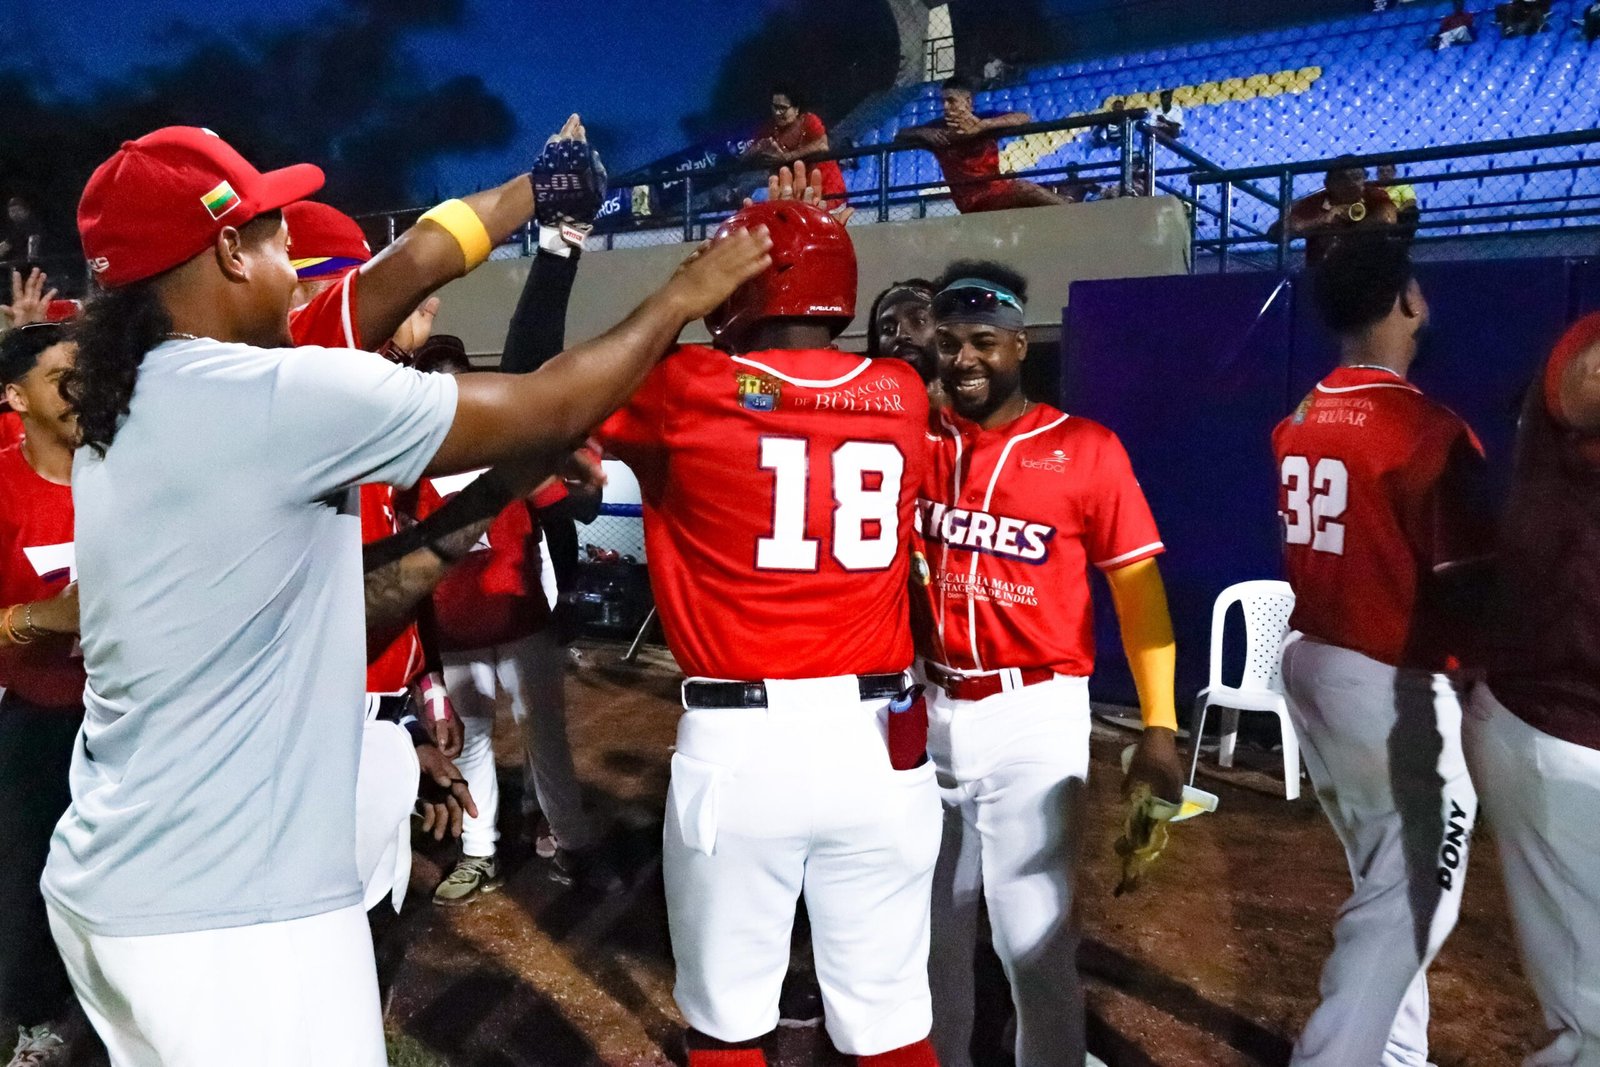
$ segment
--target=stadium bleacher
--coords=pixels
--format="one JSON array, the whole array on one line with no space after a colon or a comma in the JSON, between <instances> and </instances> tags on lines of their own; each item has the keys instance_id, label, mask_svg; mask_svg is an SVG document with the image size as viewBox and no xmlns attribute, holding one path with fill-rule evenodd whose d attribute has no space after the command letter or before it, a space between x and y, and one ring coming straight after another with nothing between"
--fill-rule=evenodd
<instances>
[{"instance_id":1,"label":"stadium bleacher","mask_svg":"<svg viewBox=\"0 0 1600 1067\"><path fill-rule=\"evenodd\" d=\"M1573 23L1583 5L1576 0L1555 0L1548 30L1530 38L1503 39L1489 9L1478 11L1476 42L1435 52L1425 43L1451 5L1430 3L1217 41L1189 44L1036 67L977 97L978 110L1026 110L1037 122L1104 110L1114 97L1133 107L1153 104L1160 89L1172 89L1185 114L1183 142L1225 168L1437 145L1467 143L1595 127L1600 121L1600 44L1590 47ZM1419 189L1428 209L1547 199L1556 207L1569 197L1600 194L1600 171L1563 169L1439 184ZM1094 147L1086 130L1023 137L1004 143L1006 166L1016 171L1108 161L1111 150ZM937 85L929 83L888 121L856 134L861 145L887 144L903 128L931 121L941 113ZM939 185L941 177L931 154L907 151L891 157L891 185ZM1594 146L1499 157L1497 165L1593 158L1600 149ZM867 158L846 176L853 190L865 194L878 188L877 163ZM1238 217L1263 229L1273 218L1267 206L1245 196L1234 204ZM1476 170L1483 162L1466 159L1437 166L1445 171ZM1303 178L1295 194L1312 192L1316 179Z\"/></svg>"}]
</instances>

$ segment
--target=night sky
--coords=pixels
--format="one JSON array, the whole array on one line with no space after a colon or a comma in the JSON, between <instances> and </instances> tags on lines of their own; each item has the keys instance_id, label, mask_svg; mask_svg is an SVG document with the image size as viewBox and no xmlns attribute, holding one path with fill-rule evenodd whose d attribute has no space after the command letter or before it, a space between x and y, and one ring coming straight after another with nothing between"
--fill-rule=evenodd
<instances>
[{"instance_id":1,"label":"night sky","mask_svg":"<svg viewBox=\"0 0 1600 1067\"><path fill-rule=\"evenodd\" d=\"M713 0L468 0L468 18L454 30L414 35L413 49L429 67L430 80L456 74L477 74L512 108L519 125L517 140L507 152L444 160L431 180L451 191L495 180L523 165L572 110L625 134L626 149L608 161L614 172L639 165L684 146L678 119L704 106L721 57L760 22L761 5ZM259 3L200 4L187 0L0 0L0 41L5 41L4 65L20 65L71 91L186 51L183 23L228 33L251 25L302 24L331 9L332 0L269 0Z\"/></svg>"},{"instance_id":2,"label":"night sky","mask_svg":"<svg viewBox=\"0 0 1600 1067\"><path fill-rule=\"evenodd\" d=\"M760 23L763 11L783 0L468 0L464 23L450 30L415 34L410 41L430 81L460 74L478 74L510 107L519 122L515 143L503 152L445 158L418 176L418 186L452 193L489 184L522 167L573 109L606 128L613 146L608 162L614 174L631 169L685 146L679 119L706 106L721 59ZM191 0L0 0L0 65L33 72L45 83L72 93L126 74L132 68L182 56L195 39L195 26L230 36L249 27L305 24L338 6L338 0L261 0L204 4ZM1095 9L1133 10L1169 0L1045 0L1045 7L1058 15ZM752 123L762 117L760 101L752 101Z\"/></svg>"}]
</instances>

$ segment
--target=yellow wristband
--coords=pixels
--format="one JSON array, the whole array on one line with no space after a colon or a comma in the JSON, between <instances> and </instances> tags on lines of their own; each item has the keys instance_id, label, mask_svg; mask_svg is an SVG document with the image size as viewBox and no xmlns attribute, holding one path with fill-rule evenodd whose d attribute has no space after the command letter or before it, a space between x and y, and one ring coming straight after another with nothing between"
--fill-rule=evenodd
<instances>
[{"instance_id":1,"label":"yellow wristband","mask_svg":"<svg viewBox=\"0 0 1600 1067\"><path fill-rule=\"evenodd\" d=\"M492 246L490 237L482 221L473 209L462 200L452 199L439 204L422 215L420 221L430 221L443 228L455 238L465 257L466 269L470 271L488 259Z\"/></svg>"}]
</instances>

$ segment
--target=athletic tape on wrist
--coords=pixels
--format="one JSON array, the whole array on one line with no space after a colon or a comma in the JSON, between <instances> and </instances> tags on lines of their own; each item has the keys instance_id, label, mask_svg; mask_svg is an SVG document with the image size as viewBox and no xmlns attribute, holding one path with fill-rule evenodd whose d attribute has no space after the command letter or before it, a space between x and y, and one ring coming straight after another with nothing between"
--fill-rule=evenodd
<instances>
[{"instance_id":1,"label":"athletic tape on wrist","mask_svg":"<svg viewBox=\"0 0 1600 1067\"><path fill-rule=\"evenodd\" d=\"M439 204L422 215L420 221L430 221L442 227L454 237L463 253L468 271L487 260L492 249L492 242L485 226L474 210L462 200L452 199Z\"/></svg>"}]
</instances>

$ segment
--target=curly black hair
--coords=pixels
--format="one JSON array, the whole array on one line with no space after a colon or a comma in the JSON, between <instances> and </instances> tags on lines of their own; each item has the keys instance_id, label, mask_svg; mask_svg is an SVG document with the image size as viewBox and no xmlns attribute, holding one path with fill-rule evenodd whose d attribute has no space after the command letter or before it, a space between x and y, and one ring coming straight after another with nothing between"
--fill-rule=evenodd
<instances>
[{"instance_id":1,"label":"curly black hair","mask_svg":"<svg viewBox=\"0 0 1600 1067\"><path fill-rule=\"evenodd\" d=\"M46 350L69 339L65 325L56 323L38 323L11 330L0 337L0 387L18 382L35 368L39 356Z\"/></svg>"},{"instance_id":2,"label":"curly black hair","mask_svg":"<svg viewBox=\"0 0 1600 1067\"><path fill-rule=\"evenodd\" d=\"M73 369L63 377L60 390L77 415L82 443L102 457L114 440L121 418L128 413L140 366L147 352L161 343L172 328L171 319L157 295L153 282L147 280L98 294L90 299L72 335L79 346Z\"/></svg>"},{"instance_id":3,"label":"curly black hair","mask_svg":"<svg viewBox=\"0 0 1600 1067\"><path fill-rule=\"evenodd\" d=\"M935 283L936 291L944 289L954 282L964 278L974 278L1004 287L1014 293L1021 302L1026 303L1028 284L1026 278L1013 269L996 261L968 259L951 262Z\"/></svg>"}]
</instances>

